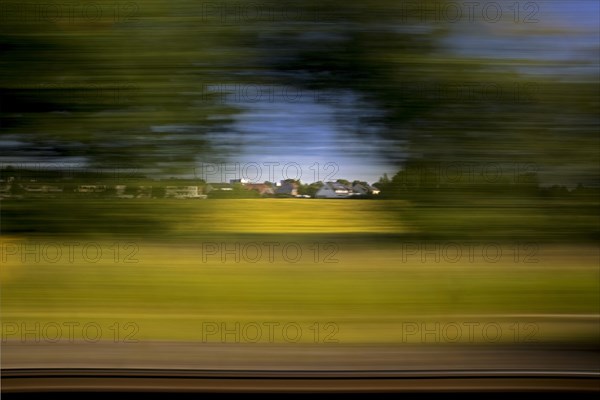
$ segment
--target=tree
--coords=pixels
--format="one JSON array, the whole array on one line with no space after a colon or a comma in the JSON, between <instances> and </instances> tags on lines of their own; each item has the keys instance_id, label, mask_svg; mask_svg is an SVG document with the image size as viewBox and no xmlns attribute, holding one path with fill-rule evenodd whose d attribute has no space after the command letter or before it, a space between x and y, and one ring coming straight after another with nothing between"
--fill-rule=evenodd
<instances>
[{"instance_id":1,"label":"tree","mask_svg":"<svg viewBox=\"0 0 600 400\"><path fill-rule=\"evenodd\" d=\"M4 7L0 40L5 58L0 68L1 110L0 133L14 135L23 143L22 152L43 148L49 162L69 156L84 158L91 168L115 166L189 173L197 159L211 154L211 146L206 137L209 132L229 122L234 109L223 102L223 94L211 92L209 83L224 83L229 71L221 66L245 59L246 55L234 49L236 45L243 46L243 37L235 27L220 24L218 15L209 16L202 13L202 5L189 0L174 2L151 0L138 7L137 3L97 4L94 8L98 13L92 17L86 14L80 5L57 5L59 17L51 20L40 18L40 7ZM210 25L211 29L198 28Z\"/></svg>"},{"instance_id":2,"label":"tree","mask_svg":"<svg viewBox=\"0 0 600 400\"><path fill-rule=\"evenodd\" d=\"M307 195L311 197L315 197L316 194L319 189L323 186L323 182L321 181L317 181L319 182L315 182L308 184L301 185L299 188L298 193L302 195Z\"/></svg>"}]
</instances>

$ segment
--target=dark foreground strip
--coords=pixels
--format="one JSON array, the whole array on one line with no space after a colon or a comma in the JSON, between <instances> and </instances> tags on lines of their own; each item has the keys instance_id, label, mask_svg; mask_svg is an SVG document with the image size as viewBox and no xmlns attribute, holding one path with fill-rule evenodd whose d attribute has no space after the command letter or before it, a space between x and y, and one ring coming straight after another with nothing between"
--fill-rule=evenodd
<instances>
[{"instance_id":1,"label":"dark foreground strip","mask_svg":"<svg viewBox=\"0 0 600 400\"><path fill-rule=\"evenodd\" d=\"M142 392L183 393L198 392L412 392L549 392L556 391L589 393L600 392L600 372L590 371L509 371L505 370L455 371L249 371L222 371L118 369L10 369L2 371L2 394L52 392L56 393L93 392L97 391L121 393Z\"/></svg>"}]
</instances>

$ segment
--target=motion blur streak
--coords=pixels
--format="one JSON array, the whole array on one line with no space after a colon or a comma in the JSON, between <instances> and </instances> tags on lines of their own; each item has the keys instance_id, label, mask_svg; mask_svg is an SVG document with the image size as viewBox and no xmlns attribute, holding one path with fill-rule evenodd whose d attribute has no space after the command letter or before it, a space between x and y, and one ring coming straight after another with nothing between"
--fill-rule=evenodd
<instances>
[{"instance_id":1,"label":"motion blur streak","mask_svg":"<svg viewBox=\"0 0 600 400\"><path fill-rule=\"evenodd\" d=\"M509 1L481 2L371 0L364 2L325 0L288 3L239 0L112 2L102 0L84 3L2 2L0 42L4 57L0 67L0 228L2 368L140 368L169 369L351 371L491 369L598 372L597 352L600 335L600 235L599 4L592 1Z\"/></svg>"}]
</instances>

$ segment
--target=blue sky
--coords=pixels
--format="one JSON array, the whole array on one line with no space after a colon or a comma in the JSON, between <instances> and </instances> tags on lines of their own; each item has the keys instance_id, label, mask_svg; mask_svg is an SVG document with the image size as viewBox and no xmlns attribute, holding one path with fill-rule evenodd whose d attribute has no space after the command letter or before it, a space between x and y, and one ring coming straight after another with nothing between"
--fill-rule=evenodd
<instances>
[{"instance_id":1,"label":"blue sky","mask_svg":"<svg viewBox=\"0 0 600 400\"><path fill-rule=\"evenodd\" d=\"M369 141L359 140L358 135L348 134L346 130L356 125L352 119L361 111L365 114L365 108L352 93L329 93L325 94L301 89L295 97L286 97L283 93L292 88L274 87L274 97L265 96L255 102L243 101L231 104L247 109L237 117L228 134L226 149L232 155L225 167L218 168L232 171L238 168L242 170L247 167L242 177L260 181L269 180L277 181L288 178L300 179L304 182L340 179L377 181L385 169L392 169L389 165L381 164L380 147L381 143L376 140ZM258 164L263 171L263 178L256 178L257 168L249 164ZM364 127L365 132L374 136L373 128ZM222 133L214 136L217 141L222 140ZM268 165L274 165L270 171Z\"/></svg>"},{"instance_id":2,"label":"blue sky","mask_svg":"<svg viewBox=\"0 0 600 400\"><path fill-rule=\"evenodd\" d=\"M397 169L381 159L382 150L389 150L390 143L384 143L372 136L373 132L364 132L373 140L358 140L358 137L344 132L352 124L344 124L346 118L351 118L355 109L357 115L362 109L352 94L332 95L339 103L316 101L313 93L304 90L299 101L287 101L281 96L269 97L264 95L255 102L231 102L246 109L237 118L227 142L236 144L228 149L234 152L228 169L235 169L234 163L239 163L240 169L253 163L271 162L280 164L281 168L275 167L276 180L294 177L297 168L289 169L287 176L282 168L289 163L295 163L301 166L303 182L314 181L316 165L320 167L332 162L338 167L335 176L327 175L332 169L325 170L319 177L357 179L375 183L386 171L391 177ZM535 2L538 8L533 17L539 22L527 24L510 22L502 22L494 25L489 23L457 24L453 26L454 32L445 44L448 52L473 57L487 57L501 59L533 59L547 61L547 67L517 70L522 73L547 73L572 77L578 74L598 73L598 20L600 13L599 2L594 0L556 1L544 0ZM525 8L527 2L520 2L519 7L523 8L520 18L531 14L532 7ZM256 167L246 169L250 178L256 177ZM575 64L565 65L557 61L578 60ZM339 111L343 111L340 124ZM554 33L549 35L550 27Z\"/></svg>"},{"instance_id":3,"label":"blue sky","mask_svg":"<svg viewBox=\"0 0 600 400\"><path fill-rule=\"evenodd\" d=\"M343 178L364 180L372 183L385 173L392 176L397 170L381 156L383 152L401 153L400 145L382 141L377 136L377 128L363 124L353 133L347 132L357 126L356 117L374 112L351 92L317 93L306 90L296 92L294 88L273 87L275 97L263 96L257 101L236 101L234 97L231 102L242 110L225 132L215 132L211 139L215 145L231 155L224 167L231 171L222 180L238 177L247 177L257 181L299 178L305 182ZM446 52L472 57L479 57L545 60L545 66L533 68L516 67L520 73L553 74L570 79L581 74L598 74L600 0L544 0L533 2L519 2L500 0L502 5L519 3L520 8L534 2L538 7L535 17L540 22L531 24L504 22L492 23L464 23L452 25L453 33L445 43ZM1 163L19 163L50 162L42 149L28 149L25 155L17 152L0 156ZM4 137L0 144L5 149L24 147L17 136ZM54 160L54 164L69 163L84 164L84 159L78 158ZM259 177L255 165L261 166ZM563 63L568 60L577 62Z\"/></svg>"}]
</instances>

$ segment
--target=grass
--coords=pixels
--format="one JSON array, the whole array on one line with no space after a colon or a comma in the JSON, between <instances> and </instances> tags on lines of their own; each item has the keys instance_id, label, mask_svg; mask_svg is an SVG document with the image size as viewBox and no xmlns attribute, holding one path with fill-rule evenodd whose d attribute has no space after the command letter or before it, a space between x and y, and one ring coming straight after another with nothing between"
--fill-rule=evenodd
<instances>
[{"instance_id":1,"label":"grass","mask_svg":"<svg viewBox=\"0 0 600 400\"><path fill-rule=\"evenodd\" d=\"M466 330L467 324L497 324L501 329L500 342L515 343L516 335L536 333L534 339L543 342L597 342L599 333L600 292L597 243L556 240L553 225L568 226L560 218L579 223L571 214L542 217L532 215L529 209L461 209L449 214L442 208L415 208L402 201L363 201L294 199L170 200L46 199L2 202L1 266L3 335L8 326L76 322L101 324L106 335L115 324L135 323L137 339L176 340L203 340L206 323L231 329L237 324L296 323L306 331L299 341L314 341L314 334L334 334L339 343L428 343L435 338L418 333L440 326L438 336L454 322ZM490 342L480 333L472 338L477 344ZM406 338L406 330L416 327L420 330ZM68 245L78 241L71 255ZM222 340L218 333L208 339ZM465 330L461 340L470 339ZM437 240L423 240L429 235ZM555 239L538 241L537 237Z\"/></svg>"},{"instance_id":2,"label":"grass","mask_svg":"<svg viewBox=\"0 0 600 400\"><path fill-rule=\"evenodd\" d=\"M126 199L58 199L5 200L0 203L2 217L1 228L4 233L29 236L62 236L159 238L169 240L192 239L200 237L254 235L318 235L379 236L384 239L390 236L417 237L447 240L464 239L555 241L553 242L595 242L600 233L600 220L597 214L597 204L566 204L549 202L545 204L505 204L500 201L480 206L465 204L418 206L402 200L329 200L305 199L226 199L210 200Z\"/></svg>"},{"instance_id":3,"label":"grass","mask_svg":"<svg viewBox=\"0 0 600 400\"><path fill-rule=\"evenodd\" d=\"M443 328L451 323L477 323L480 328L493 322L502 328L500 342L515 343L515 325L520 334L527 334L526 329L536 326L534 339L541 342L596 342L599 333L597 316L600 311L600 282L597 246L540 246L535 254L537 262L525 263L521 257L516 261L507 244L502 244L504 254L496 263L482 256L482 247L474 247L472 260L465 252L458 262L449 262L449 257L423 259L420 253L407 255L407 247L385 243L335 243L334 251L320 252L315 260L315 245L324 244L309 241L297 242L282 234L278 240L281 248L287 243L297 243L303 254L296 263L277 250L271 263L266 253L254 264L243 257L237 263L232 253L223 263L220 245L234 250L235 242L213 242L218 248L207 253L206 242L190 240L175 244L159 241L136 241L137 252L126 262L134 247L124 253L126 242L117 242L120 252L115 260L114 240L94 240L103 251L101 259L93 263L76 250L72 262L63 254L60 262L51 264L43 254L38 263L30 253L23 262L21 254L7 255L8 246L23 243L16 237L3 239L2 294L3 324L63 323L75 320L82 325L92 322L99 323L107 336L110 325L132 323L137 325L136 339L178 340L202 340L206 324L224 324L230 330L237 324L296 323L304 330L300 342L314 341L314 324L318 323L320 334L335 333L333 337L341 343L421 343L434 341L434 336L406 335L406 325L427 323L430 330L438 323ZM475 331L474 342L487 343L485 336ZM28 243L30 249L47 242L39 238ZM207 337L209 341L221 341L219 334ZM79 238L70 238L82 244L87 242ZM468 340L466 329L460 339ZM277 334L274 341L284 341Z\"/></svg>"},{"instance_id":4,"label":"grass","mask_svg":"<svg viewBox=\"0 0 600 400\"><path fill-rule=\"evenodd\" d=\"M2 228L4 232L32 235L62 235L71 236L75 233L91 236L100 235L120 236L124 235L145 237L168 235L172 237L195 237L212 234L270 234L293 233L303 234L326 233L400 233L408 231L408 227L388 212L388 203L375 201L324 200L304 199L230 199L208 200L162 200L158 199L136 200L101 199L74 200L60 199L44 199L46 200L6 201L2 203ZM407 206L406 202L399 201L393 203L399 207Z\"/></svg>"}]
</instances>

